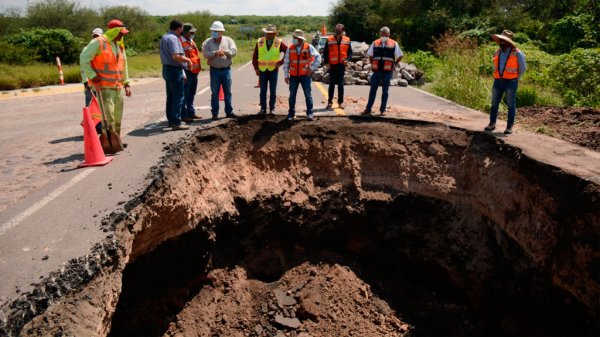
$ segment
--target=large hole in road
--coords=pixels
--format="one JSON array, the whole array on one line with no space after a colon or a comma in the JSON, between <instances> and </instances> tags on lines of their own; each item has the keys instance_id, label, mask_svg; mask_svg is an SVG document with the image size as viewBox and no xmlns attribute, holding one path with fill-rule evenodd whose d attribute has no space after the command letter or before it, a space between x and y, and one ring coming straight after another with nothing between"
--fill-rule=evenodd
<instances>
[{"instance_id":1,"label":"large hole in road","mask_svg":"<svg viewBox=\"0 0 600 337\"><path fill-rule=\"evenodd\" d=\"M322 118L317 123L291 123L247 119L196 132L191 139L172 147L167 160L138 210L121 291L108 335L291 336L517 335L598 335L599 218L598 209L600 190L598 185L535 161L494 137L429 123L371 119Z\"/></svg>"}]
</instances>

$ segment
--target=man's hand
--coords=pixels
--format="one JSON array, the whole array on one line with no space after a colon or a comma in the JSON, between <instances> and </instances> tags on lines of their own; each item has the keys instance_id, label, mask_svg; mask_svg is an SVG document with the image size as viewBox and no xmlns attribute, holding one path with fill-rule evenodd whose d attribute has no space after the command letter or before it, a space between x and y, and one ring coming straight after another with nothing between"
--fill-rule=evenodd
<instances>
[{"instance_id":1,"label":"man's hand","mask_svg":"<svg viewBox=\"0 0 600 337\"><path fill-rule=\"evenodd\" d=\"M259 76L260 74L260 70L258 69L256 70L255 71L256 75Z\"/></svg>"},{"instance_id":2,"label":"man's hand","mask_svg":"<svg viewBox=\"0 0 600 337\"><path fill-rule=\"evenodd\" d=\"M90 80L93 81L91 82L97 83L101 82L101 78L100 76L96 76Z\"/></svg>"},{"instance_id":3,"label":"man's hand","mask_svg":"<svg viewBox=\"0 0 600 337\"><path fill-rule=\"evenodd\" d=\"M325 64L324 67L328 72L331 68L331 65L329 64Z\"/></svg>"},{"instance_id":4,"label":"man's hand","mask_svg":"<svg viewBox=\"0 0 600 337\"><path fill-rule=\"evenodd\" d=\"M289 85L290 81L290 79L286 77L285 79L285 83Z\"/></svg>"},{"instance_id":5,"label":"man's hand","mask_svg":"<svg viewBox=\"0 0 600 337\"><path fill-rule=\"evenodd\" d=\"M346 66L348 65L348 60L344 60L344 64L343 62L344 66Z\"/></svg>"},{"instance_id":6,"label":"man's hand","mask_svg":"<svg viewBox=\"0 0 600 337\"><path fill-rule=\"evenodd\" d=\"M306 70L306 74L309 76L311 76L314 72L310 67Z\"/></svg>"},{"instance_id":7,"label":"man's hand","mask_svg":"<svg viewBox=\"0 0 600 337\"><path fill-rule=\"evenodd\" d=\"M221 57L225 56L225 54L224 50L219 50L215 52L215 56L217 57Z\"/></svg>"},{"instance_id":8,"label":"man's hand","mask_svg":"<svg viewBox=\"0 0 600 337\"><path fill-rule=\"evenodd\" d=\"M126 85L124 86L125 90L125 95L128 97L132 96L131 95L131 90L129 85Z\"/></svg>"},{"instance_id":9,"label":"man's hand","mask_svg":"<svg viewBox=\"0 0 600 337\"><path fill-rule=\"evenodd\" d=\"M85 82L83 83L85 90L90 91L91 91L91 90L90 86L88 82Z\"/></svg>"}]
</instances>

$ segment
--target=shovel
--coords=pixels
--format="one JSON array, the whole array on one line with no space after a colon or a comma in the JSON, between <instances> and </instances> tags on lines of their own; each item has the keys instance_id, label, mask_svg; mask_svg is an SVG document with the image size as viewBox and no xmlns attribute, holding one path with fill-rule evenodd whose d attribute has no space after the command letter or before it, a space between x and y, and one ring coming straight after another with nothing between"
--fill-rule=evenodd
<instances>
[{"instance_id":1,"label":"shovel","mask_svg":"<svg viewBox=\"0 0 600 337\"><path fill-rule=\"evenodd\" d=\"M96 87L96 91L98 95L97 99L98 103L99 101L102 118L103 133L100 136L100 143L102 147L105 154L114 154L124 150L121 140L119 135L109 128L108 125L104 110L102 95L100 87Z\"/></svg>"}]
</instances>

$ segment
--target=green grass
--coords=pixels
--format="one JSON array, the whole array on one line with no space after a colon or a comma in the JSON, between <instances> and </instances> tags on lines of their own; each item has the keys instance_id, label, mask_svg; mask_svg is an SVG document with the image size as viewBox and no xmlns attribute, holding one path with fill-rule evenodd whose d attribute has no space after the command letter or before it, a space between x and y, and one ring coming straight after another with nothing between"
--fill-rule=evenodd
<instances>
[{"instance_id":1,"label":"green grass","mask_svg":"<svg viewBox=\"0 0 600 337\"><path fill-rule=\"evenodd\" d=\"M0 91L33 88L50 85L59 85L59 75L57 66L54 64L37 63L32 65L20 66L4 64L0 64ZM129 76L132 78L149 77L160 77L162 70L159 54L150 54L132 56L128 58L128 64ZM242 40L236 42L238 50L237 56L233 58L234 66L239 66L251 61L255 40ZM64 83L78 83L81 81L79 65L63 65ZM203 57L202 65L203 69L208 70L208 65Z\"/></svg>"}]
</instances>

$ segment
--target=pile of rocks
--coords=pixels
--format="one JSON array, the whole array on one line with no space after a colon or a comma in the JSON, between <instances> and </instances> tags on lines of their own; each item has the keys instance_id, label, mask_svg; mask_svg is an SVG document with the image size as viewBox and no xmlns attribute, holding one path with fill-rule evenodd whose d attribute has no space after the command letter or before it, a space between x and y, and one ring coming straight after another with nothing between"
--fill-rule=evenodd
<instances>
[{"instance_id":1,"label":"pile of rocks","mask_svg":"<svg viewBox=\"0 0 600 337\"><path fill-rule=\"evenodd\" d=\"M353 55L351 60L346 68L346 72L344 82L347 85L355 84L356 85L369 85L372 72L372 67L367 56L367 52L369 45L363 42L362 43L352 42L352 47ZM398 86L419 85L424 84L425 80L424 73L413 64L408 64L400 61L400 65L394 70L391 82L391 86ZM329 83L329 74L327 70L321 66L315 72L312 77L314 81Z\"/></svg>"}]
</instances>

